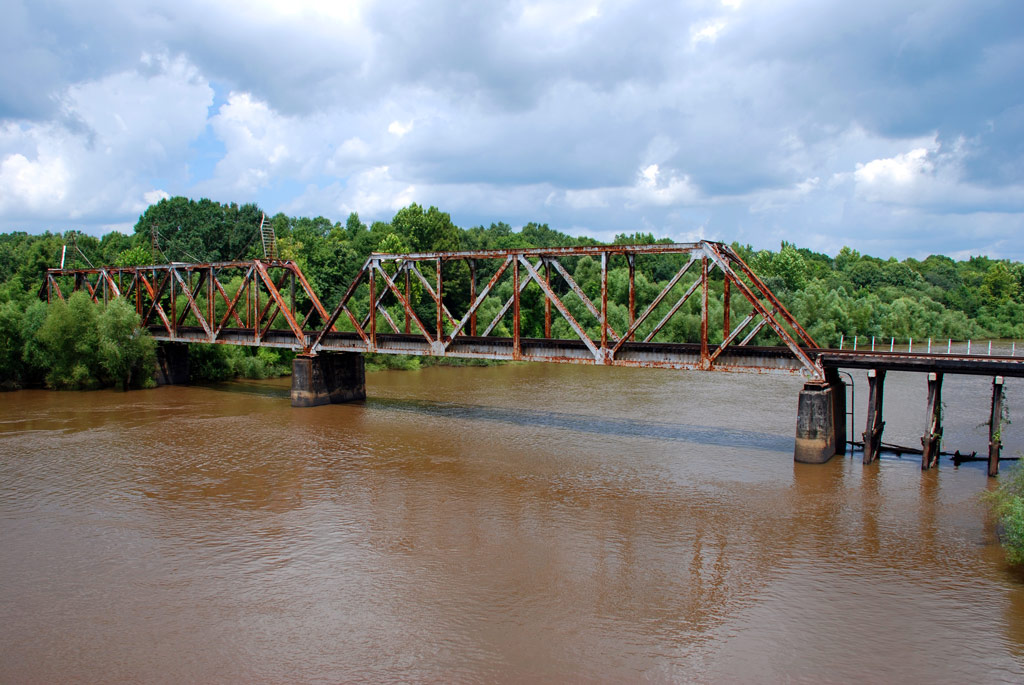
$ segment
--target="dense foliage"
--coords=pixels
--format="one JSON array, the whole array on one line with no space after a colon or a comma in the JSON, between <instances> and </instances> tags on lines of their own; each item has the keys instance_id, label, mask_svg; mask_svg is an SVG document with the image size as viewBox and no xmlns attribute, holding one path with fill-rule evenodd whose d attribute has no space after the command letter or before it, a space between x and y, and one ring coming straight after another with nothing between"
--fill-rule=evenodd
<instances>
[{"instance_id":1,"label":"dense foliage","mask_svg":"<svg viewBox=\"0 0 1024 685\"><path fill-rule=\"evenodd\" d=\"M988 492L985 496L998 520L1000 537L1008 559L1011 564L1024 566L1024 462L1017 462L1010 470L1001 476L999 485L995 490Z\"/></svg>"},{"instance_id":2,"label":"dense foliage","mask_svg":"<svg viewBox=\"0 0 1024 685\"><path fill-rule=\"evenodd\" d=\"M4 387L13 388L43 383L57 389L85 389L117 384L122 388L152 386L155 360L155 343L148 333L140 329L139 317L132 306L122 300L114 300L107 307L94 303L85 292L75 292L66 300L47 305L42 302L34 302L22 309L17 301L9 301L0 306L0 381Z\"/></svg>"},{"instance_id":3,"label":"dense foliage","mask_svg":"<svg viewBox=\"0 0 1024 685\"><path fill-rule=\"evenodd\" d=\"M114 231L100 238L75 233L31 235L19 232L0 235L0 382L9 387L45 383L52 387L90 387L105 383L138 384L141 361L114 353L119 341L146 337L134 333L125 307L115 306L110 315L74 301L48 308L37 301L44 269L59 264L64 247L66 267L223 260L263 256L257 229L262 215L258 207L176 197L158 202L143 213L130 236ZM1024 337L1024 264L980 256L958 261L938 254L925 259L883 260L844 247L834 258L783 242L778 252L732 245L821 345L837 345L841 337L932 338ZM343 223L323 218L272 216L280 257L296 260L327 308L334 306L370 252L597 245L594 239L567 235L532 222L516 232L505 222L463 229L455 226L446 212L413 204L398 211L390 222L363 223L355 212ZM292 356L286 352L200 345L192 349L193 378L215 380L240 375L259 377L287 372ZM636 297L640 310L652 300L683 263L678 254L637 258ZM612 257L609 270L609 321L620 332L628 325L628 266L623 258ZM695 341L700 332L700 298L691 298L656 338L667 341ZM444 301L454 313L466 310L471 277L464 263L446 264ZM522 335L543 335L544 299L538 287L532 285L522 293ZM599 297L600 262L587 257L562 260L563 264L592 299ZM511 284L503 281L483 304L477 319L485 326L511 294ZM688 274L638 333L642 338L695 277ZM589 321L588 331L597 338L597 326L579 298L567 293L565 303L578 321ZM433 360L373 357L370 364L412 368ZM713 321L722 317L721 278L712 282L710 312ZM417 283L413 287L418 310L429 327L431 304ZM639 233L615 236L616 243L671 242ZM735 323L749 312L749 306L734 293L730 313ZM566 322L555 313L553 336L574 337ZM354 308L365 313L369 309L366 285L356 292ZM85 331L71 343L66 335L67 319ZM481 263L480 282L490 277L497 265ZM776 344L767 327L754 342ZM563 280L551 281L560 294L569 291ZM388 308L397 322L403 315L394 303ZM710 332L713 343L723 336L717 325ZM493 332L509 335L506 319ZM238 281L227 286L229 294L240 286ZM100 325L102 316L116 319Z\"/></svg>"}]
</instances>

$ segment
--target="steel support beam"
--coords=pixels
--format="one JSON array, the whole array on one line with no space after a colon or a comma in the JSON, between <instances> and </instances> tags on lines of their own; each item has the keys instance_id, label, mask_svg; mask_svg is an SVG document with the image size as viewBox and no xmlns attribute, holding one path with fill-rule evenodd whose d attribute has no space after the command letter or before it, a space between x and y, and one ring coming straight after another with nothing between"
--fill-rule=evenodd
<instances>
[{"instance_id":1,"label":"steel support beam","mask_svg":"<svg viewBox=\"0 0 1024 685\"><path fill-rule=\"evenodd\" d=\"M922 445L922 458L921 467L923 471L938 465L941 447L943 429L942 424L942 388L943 374L939 372L931 372L927 378L928 390L925 432L921 439Z\"/></svg>"},{"instance_id":2,"label":"steel support beam","mask_svg":"<svg viewBox=\"0 0 1024 685\"><path fill-rule=\"evenodd\" d=\"M868 371L869 394L867 412L867 425L863 437L864 448L863 463L870 464L878 458L879 451L881 444L881 438L884 427L883 412L884 382L886 373L885 369L873 370Z\"/></svg>"},{"instance_id":3,"label":"steel support beam","mask_svg":"<svg viewBox=\"0 0 1024 685\"><path fill-rule=\"evenodd\" d=\"M988 476L993 477L998 475L1001 444L1002 405L1004 393L1004 380L1002 376L995 376L993 380L993 387L989 429L989 447Z\"/></svg>"}]
</instances>

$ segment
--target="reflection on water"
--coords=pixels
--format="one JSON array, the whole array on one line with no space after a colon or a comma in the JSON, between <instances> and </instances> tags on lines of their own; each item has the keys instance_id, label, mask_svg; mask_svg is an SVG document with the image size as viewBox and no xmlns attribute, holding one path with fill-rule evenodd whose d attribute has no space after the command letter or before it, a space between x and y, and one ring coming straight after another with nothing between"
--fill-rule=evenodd
<instances>
[{"instance_id":1,"label":"reflection on water","mask_svg":"<svg viewBox=\"0 0 1024 685\"><path fill-rule=\"evenodd\" d=\"M671 424L640 419L624 419L606 418L546 410L535 410L519 407L488 407L405 399L367 399L366 404L373 409L414 412L444 418L454 418L472 421L498 421L524 428L559 428L572 431L612 435L619 437L652 438L658 440L676 440L698 444L739 447L779 451L789 449L792 443L781 436L774 436L755 431L693 425Z\"/></svg>"},{"instance_id":2,"label":"reflection on water","mask_svg":"<svg viewBox=\"0 0 1024 685\"><path fill-rule=\"evenodd\" d=\"M923 474L913 457L862 467L857 456L814 467L791 462L798 381L750 376L510 364L502 367L370 374L367 402L292 410L286 380L120 393L11 393L0 395L0 637L5 645L0 677L4 682L135 681L563 680L850 681L1018 682L1024 675L1024 585L1005 566L977 494L990 485L982 468L944 466ZM887 434L912 445L924 422L924 383L895 373L887 381ZM955 397L973 398L986 384L969 381L947 392L947 441L973 449L987 406L959 407ZM1010 450L1020 450L1019 427L1005 430ZM1024 388L1007 383L1011 412Z\"/></svg>"}]
</instances>

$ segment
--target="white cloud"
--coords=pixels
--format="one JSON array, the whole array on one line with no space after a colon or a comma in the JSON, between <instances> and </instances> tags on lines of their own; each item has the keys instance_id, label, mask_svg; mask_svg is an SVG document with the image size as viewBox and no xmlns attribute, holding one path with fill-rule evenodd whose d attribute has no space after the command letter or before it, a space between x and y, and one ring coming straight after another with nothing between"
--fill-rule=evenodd
<instances>
[{"instance_id":1,"label":"white cloud","mask_svg":"<svg viewBox=\"0 0 1024 685\"><path fill-rule=\"evenodd\" d=\"M376 166L353 174L343 183L332 183L325 187L309 185L303 194L286 205L286 211L314 215L323 213L344 217L353 211L368 219L382 218L387 220L399 209L419 199L417 187L409 182L394 178L388 166Z\"/></svg>"},{"instance_id":2,"label":"white cloud","mask_svg":"<svg viewBox=\"0 0 1024 685\"><path fill-rule=\"evenodd\" d=\"M716 20L704 23L691 29L691 44L695 45L704 42L714 43L727 26L727 22L723 20Z\"/></svg>"},{"instance_id":3,"label":"white cloud","mask_svg":"<svg viewBox=\"0 0 1024 685\"><path fill-rule=\"evenodd\" d=\"M403 123L396 120L391 122L387 129L389 133L400 138L404 136L411 131L413 127L413 123L411 120Z\"/></svg>"},{"instance_id":4,"label":"white cloud","mask_svg":"<svg viewBox=\"0 0 1024 685\"><path fill-rule=\"evenodd\" d=\"M570 0L547 0L536 2L530 2L523 5L517 21L520 28L528 31L558 34L573 30L580 25L600 17L602 12L602 2L577 2Z\"/></svg>"},{"instance_id":5,"label":"white cloud","mask_svg":"<svg viewBox=\"0 0 1024 685\"><path fill-rule=\"evenodd\" d=\"M925 148L916 148L906 153L890 158L874 160L865 164L858 164L854 176L859 185L865 186L880 185L890 185L905 186L914 183L920 176L930 174L934 171L934 165L929 159L929 150Z\"/></svg>"},{"instance_id":6,"label":"white cloud","mask_svg":"<svg viewBox=\"0 0 1024 685\"><path fill-rule=\"evenodd\" d=\"M9 155L0 162L0 211L5 212L16 210L40 211L61 203L67 194L68 171L62 158L44 155L32 162L20 153Z\"/></svg>"},{"instance_id":7,"label":"white cloud","mask_svg":"<svg viewBox=\"0 0 1024 685\"><path fill-rule=\"evenodd\" d=\"M128 224L152 198L181 194L336 216L351 210L382 219L407 200L439 205L461 223L546 221L558 228L603 235L640 229L680 236L696 232L763 244L793 237L812 245L860 241L884 254L927 240L950 241L927 249L967 249L982 214L993 244L1013 245L1024 207L1019 89L1013 89L1024 42L1015 13L1007 6L946 3L911 13L898 3L790 3L719 2L670 4L652 12L633 3L557 0L415 5L380 1L274 0L163 3L116 0L104 8L54 0L50 12L17 12L0 54L20 69L0 76L0 112L18 112L0 120L0 230L74 220L97 226Z\"/></svg>"},{"instance_id":8,"label":"white cloud","mask_svg":"<svg viewBox=\"0 0 1024 685\"><path fill-rule=\"evenodd\" d=\"M549 198L548 205L561 201L567 206L574 209L587 209L614 206L626 208L659 207L693 203L699 200L699 193L692 185L688 176L679 174L673 171L663 172L658 164L650 164L638 170L634 183L630 186L607 187L567 190L560 198L557 194Z\"/></svg>"},{"instance_id":9,"label":"white cloud","mask_svg":"<svg viewBox=\"0 0 1024 685\"><path fill-rule=\"evenodd\" d=\"M751 213L765 212L787 208L806 202L811 195L819 191L821 184L819 177L810 177L791 186L757 193L748 199Z\"/></svg>"},{"instance_id":10,"label":"white cloud","mask_svg":"<svg viewBox=\"0 0 1024 685\"><path fill-rule=\"evenodd\" d=\"M679 175L675 172L663 173L658 164L652 164L641 170L634 186L627 191L626 195L630 202L630 206L642 206L646 205L665 206L694 202L698 197L698 192L692 185L688 176Z\"/></svg>"},{"instance_id":11,"label":"white cloud","mask_svg":"<svg viewBox=\"0 0 1024 685\"><path fill-rule=\"evenodd\" d=\"M148 191L143 194L143 199L146 206L160 202L161 200L168 199L171 197L167 192L163 190L156 189L154 190Z\"/></svg>"},{"instance_id":12,"label":"white cloud","mask_svg":"<svg viewBox=\"0 0 1024 685\"><path fill-rule=\"evenodd\" d=\"M356 0L346 0L342 2L335 0L234 0L227 5L235 5L237 9L249 12L254 11L273 14L287 18L292 18L311 23L321 23L325 21L342 25L357 26L367 3Z\"/></svg>"},{"instance_id":13,"label":"white cloud","mask_svg":"<svg viewBox=\"0 0 1024 685\"><path fill-rule=\"evenodd\" d=\"M378 166L362 172L349 181L345 200L341 207L344 212L362 211L374 215L387 211L393 212L415 201L416 189L414 185L394 179L388 166Z\"/></svg>"},{"instance_id":14,"label":"white cloud","mask_svg":"<svg viewBox=\"0 0 1024 685\"><path fill-rule=\"evenodd\" d=\"M7 124L0 132L0 214L77 219L140 211L147 186L142 177L179 173L188 145L206 126L206 110L212 99L212 90L189 62L179 57L144 55L136 68L70 86L59 97L63 115L61 122L23 122L19 125Z\"/></svg>"},{"instance_id":15,"label":"white cloud","mask_svg":"<svg viewBox=\"0 0 1024 685\"><path fill-rule=\"evenodd\" d=\"M608 206L612 196L621 193L621 189L603 188L594 189L568 190L561 196L565 204L572 209L604 208ZM548 205L553 204L559 201L558 193L551 193L548 199Z\"/></svg>"},{"instance_id":16,"label":"white cloud","mask_svg":"<svg viewBox=\"0 0 1024 685\"><path fill-rule=\"evenodd\" d=\"M289 148L286 142L286 127L282 117L271 111L266 103L256 100L250 93L231 93L227 101L211 120L211 127L226 148L226 153L217 164L213 186L223 186L222 192L234 191L249 195L270 183L272 167L277 163L283 162L289 154Z\"/></svg>"},{"instance_id":17,"label":"white cloud","mask_svg":"<svg viewBox=\"0 0 1024 685\"><path fill-rule=\"evenodd\" d=\"M208 106L212 101L213 91L195 67L184 58L144 54L140 61L143 66L157 71L152 74L137 70L119 72L97 80L71 85L61 100L67 117L82 123L97 144L102 144L106 154L156 166L173 155L205 128Z\"/></svg>"},{"instance_id":18,"label":"white cloud","mask_svg":"<svg viewBox=\"0 0 1024 685\"><path fill-rule=\"evenodd\" d=\"M905 209L916 209L932 212L948 212L970 214L997 211L1018 213L1024 211L1024 182L996 188L988 188L971 182L965 178L964 162L970 150L969 142L961 138L946 147L934 139L928 146L915 147L903 153L857 165L852 174L856 196L863 201Z\"/></svg>"}]
</instances>

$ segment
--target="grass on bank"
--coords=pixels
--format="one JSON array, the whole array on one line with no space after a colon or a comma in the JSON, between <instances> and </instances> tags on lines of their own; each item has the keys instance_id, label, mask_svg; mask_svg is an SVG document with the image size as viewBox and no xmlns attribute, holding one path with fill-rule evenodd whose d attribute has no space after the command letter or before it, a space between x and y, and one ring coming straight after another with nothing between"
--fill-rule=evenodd
<instances>
[{"instance_id":1,"label":"grass on bank","mask_svg":"<svg viewBox=\"0 0 1024 685\"><path fill-rule=\"evenodd\" d=\"M192 382L220 382L234 378L261 379L291 375L294 352L263 347L257 348L221 345L195 344L190 346L190 374ZM364 354L366 371L371 372L386 370L415 370L435 366L489 366L499 363L489 360L427 357L409 355L375 354Z\"/></svg>"},{"instance_id":2,"label":"grass on bank","mask_svg":"<svg viewBox=\"0 0 1024 685\"><path fill-rule=\"evenodd\" d=\"M416 370L436 366L459 367L478 367L493 366L504 362L484 359L475 359L385 354L373 353L364 355L366 371L370 372L384 370Z\"/></svg>"}]
</instances>

